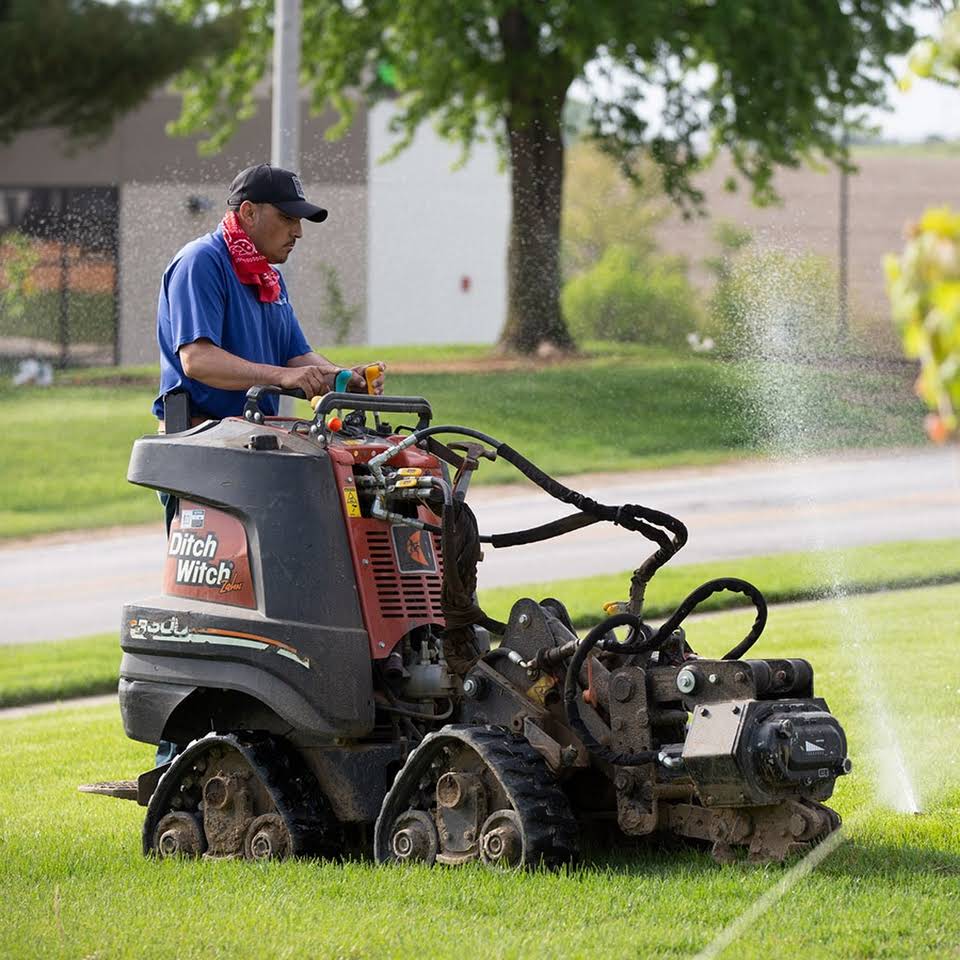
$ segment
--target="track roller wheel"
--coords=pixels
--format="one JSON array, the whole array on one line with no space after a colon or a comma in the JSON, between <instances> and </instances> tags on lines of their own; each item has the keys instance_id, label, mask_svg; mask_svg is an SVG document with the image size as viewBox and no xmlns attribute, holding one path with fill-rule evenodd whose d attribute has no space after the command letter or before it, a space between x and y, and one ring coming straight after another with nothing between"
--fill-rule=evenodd
<instances>
[{"instance_id":1,"label":"track roller wheel","mask_svg":"<svg viewBox=\"0 0 960 960\"><path fill-rule=\"evenodd\" d=\"M512 810L500 810L488 817L481 830L479 846L481 860L488 866L511 869L519 866L522 862L524 845L522 824L518 815Z\"/></svg>"},{"instance_id":2,"label":"track roller wheel","mask_svg":"<svg viewBox=\"0 0 960 960\"><path fill-rule=\"evenodd\" d=\"M163 857L179 855L214 858L281 859L289 856L332 855L339 852L341 831L315 779L293 747L284 741L263 733L211 734L191 744L169 766L160 779L148 805L143 834L144 853Z\"/></svg>"},{"instance_id":3,"label":"track roller wheel","mask_svg":"<svg viewBox=\"0 0 960 960\"><path fill-rule=\"evenodd\" d=\"M374 853L377 862L435 862L450 865L479 861L493 868L556 867L571 861L577 853L577 827L568 800L541 757L525 739L499 727L451 725L427 736L408 758L385 799L375 828Z\"/></svg>"},{"instance_id":4,"label":"track roller wheel","mask_svg":"<svg viewBox=\"0 0 960 960\"><path fill-rule=\"evenodd\" d=\"M435 823L428 814L420 810L410 809L399 816L393 823L388 841L390 852L393 860L400 863L422 862L432 866L435 862L439 847L439 839Z\"/></svg>"},{"instance_id":5,"label":"track roller wheel","mask_svg":"<svg viewBox=\"0 0 960 960\"><path fill-rule=\"evenodd\" d=\"M154 849L161 858L180 857L198 857L206 850L206 842L201 823L194 815L184 812L173 812L164 816L157 825L154 835Z\"/></svg>"},{"instance_id":6,"label":"track roller wheel","mask_svg":"<svg viewBox=\"0 0 960 960\"><path fill-rule=\"evenodd\" d=\"M267 813L253 819L244 836L244 854L247 859L254 860L283 859L290 855L292 844L290 834L281 817L275 813Z\"/></svg>"}]
</instances>

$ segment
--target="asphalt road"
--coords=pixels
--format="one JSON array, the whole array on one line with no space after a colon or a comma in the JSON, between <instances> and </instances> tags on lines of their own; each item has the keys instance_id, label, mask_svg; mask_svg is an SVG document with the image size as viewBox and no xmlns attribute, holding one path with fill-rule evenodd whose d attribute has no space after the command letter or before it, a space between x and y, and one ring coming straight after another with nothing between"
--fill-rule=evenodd
<instances>
[{"instance_id":1,"label":"asphalt road","mask_svg":"<svg viewBox=\"0 0 960 960\"><path fill-rule=\"evenodd\" d=\"M672 564L897 540L960 537L960 450L927 448L912 451L834 455L797 462L761 462L622 475L585 476L567 483L606 504L639 503L672 513L687 523L691 539ZM0 645L88 635L117 629L122 602L158 593L165 544L158 511L157 527L118 534L91 533L0 548L0 603L5 627L0 634ZM608 524L597 525L548 543L498 550L487 547L479 573L481 586L516 584L633 569L650 549L647 540ZM570 511L533 487L479 488L469 496L484 533L503 532L536 525Z\"/></svg>"}]
</instances>

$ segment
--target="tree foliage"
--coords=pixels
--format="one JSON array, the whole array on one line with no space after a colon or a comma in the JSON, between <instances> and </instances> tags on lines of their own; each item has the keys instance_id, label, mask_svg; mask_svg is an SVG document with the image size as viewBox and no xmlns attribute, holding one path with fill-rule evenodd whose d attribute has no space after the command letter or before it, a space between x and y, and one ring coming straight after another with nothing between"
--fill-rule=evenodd
<instances>
[{"instance_id":1,"label":"tree foliage","mask_svg":"<svg viewBox=\"0 0 960 960\"><path fill-rule=\"evenodd\" d=\"M650 256L657 246L653 228L669 214L670 205L662 190L656 170L650 157L641 160L644 174L640 182L627 178L614 160L589 141L578 141L566 151L562 216L562 266L565 280L589 269L600 260L606 250L614 244L629 247L642 257Z\"/></svg>"},{"instance_id":2,"label":"tree foliage","mask_svg":"<svg viewBox=\"0 0 960 960\"><path fill-rule=\"evenodd\" d=\"M508 260L508 314L504 339L520 349L532 349L540 339L569 343L558 300L560 207L563 178L562 110L570 85L594 64L587 123L593 136L632 175L643 174L636 160L646 152L658 164L668 195L689 206L701 199L692 179L707 151L725 147L759 199L771 198L773 169L814 156L845 163L846 153L836 134L842 125L858 129L864 109L882 103L887 55L906 50L913 37L905 18L909 4L895 0L654 0L634 4L615 0L395 0L303 0L303 78L318 109L330 103L341 113L340 130L352 120L356 102L397 94L399 110L395 124L401 148L421 122L431 117L440 133L469 147L490 134L502 144L511 169L513 213ZM253 91L269 62L273 0L244 0L244 42L215 62L184 76L184 110L177 129L184 132L206 131L211 146L221 145L253 107ZM237 8L224 0L168 0L185 18ZM658 99L662 104L656 124L644 119L643 108Z\"/></svg>"},{"instance_id":3,"label":"tree foliage","mask_svg":"<svg viewBox=\"0 0 960 960\"><path fill-rule=\"evenodd\" d=\"M152 90L203 56L221 54L237 41L236 18L212 19L205 10L185 19L159 7L157 0L111 4L94 0L8 0L0 5L0 88L5 93L0 103L0 141L9 141L26 130L43 127L60 127L73 138L94 139L107 134L118 117L142 103Z\"/></svg>"},{"instance_id":4,"label":"tree foliage","mask_svg":"<svg viewBox=\"0 0 960 960\"><path fill-rule=\"evenodd\" d=\"M960 10L955 10L945 16L938 36L933 38L924 38L915 43L908 57L908 73L900 84L909 90L912 75L954 86L960 85Z\"/></svg>"},{"instance_id":5,"label":"tree foliage","mask_svg":"<svg viewBox=\"0 0 960 960\"><path fill-rule=\"evenodd\" d=\"M886 262L887 286L893 309L894 320L900 329L906 355L920 361L921 371L917 383L917 392L931 410L925 423L929 436L939 442L957 434L960 405L960 214L943 208L928 210L913 228L905 250L900 258L888 257Z\"/></svg>"}]
</instances>

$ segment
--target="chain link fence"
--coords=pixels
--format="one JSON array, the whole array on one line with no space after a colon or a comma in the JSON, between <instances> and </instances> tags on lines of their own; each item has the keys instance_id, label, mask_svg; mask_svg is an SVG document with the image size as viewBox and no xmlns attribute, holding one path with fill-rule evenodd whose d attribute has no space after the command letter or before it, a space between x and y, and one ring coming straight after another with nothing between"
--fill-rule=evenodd
<instances>
[{"instance_id":1,"label":"chain link fence","mask_svg":"<svg viewBox=\"0 0 960 960\"><path fill-rule=\"evenodd\" d=\"M50 363L58 367L110 365L118 363L119 345L118 252L118 191L110 187L73 187L0 188L0 366L9 369L28 359Z\"/></svg>"}]
</instances>

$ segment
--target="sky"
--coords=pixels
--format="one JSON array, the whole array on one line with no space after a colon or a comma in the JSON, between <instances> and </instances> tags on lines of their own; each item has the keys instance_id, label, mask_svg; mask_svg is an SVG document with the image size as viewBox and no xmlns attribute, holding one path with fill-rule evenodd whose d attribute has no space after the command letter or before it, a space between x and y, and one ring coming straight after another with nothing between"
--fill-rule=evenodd
<instances>
[{"instance_id":1,"label":"sky","mask_svg":"<svg viewBox=\"0 0 960 960\"><path fill-rule=\"evenodd\" d=\"M925 80L916 80L911 90L905 93L893 88L888 95L894 108L892 113L875 112L873 120L881 129L881 137L888 140L922 141L930 136L938 136L947 139L960 139L960 90L950 88Z\"/></svg>"},{"instance_id":2,"label":"sky","mask_svg":"<svg viewBox=\"0 0 960 960\"><path fill-rule=\"evenodd\" d=\"M923 140L930 136L938 136L947 139L960 139L960 90L927 80L915 79L909 92L900 91L892 82L888 89L888 98L893 109L891 113L876 111L872 119L881 129L882 139L914 141ZM920 35L932 35L937 33L941 15L932 11L917 11L911 18L914 26ZM906 72L905 58L897 58L892 65L899 77Z\"/></svg>"}]
</instances>

